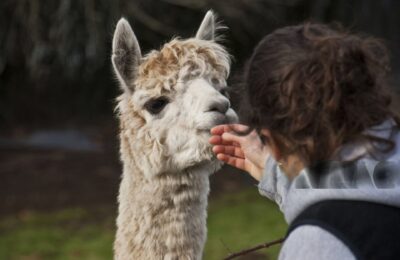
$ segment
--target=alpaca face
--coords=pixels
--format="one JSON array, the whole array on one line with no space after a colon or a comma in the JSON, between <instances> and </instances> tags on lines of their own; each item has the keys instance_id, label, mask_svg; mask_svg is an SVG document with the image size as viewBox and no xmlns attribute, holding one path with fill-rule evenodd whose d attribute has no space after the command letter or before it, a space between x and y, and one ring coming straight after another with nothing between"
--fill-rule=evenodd
<instances>
[{"instance_id":1,"label":"alpaca face","mask_svg":"<svg viewBox=\"0 0 400 260\"><path fill-rule=\"evenodd\" d=\"M208 13L204 19L195 38L184 40L175 39L165 45L158 51L153 51L142 58L139 45L133 32L128 23L122 19L118 23L113 42L113 53L112 60L116 74L124 92L119 98L118 108L121 122L121 149L132 156L137 165L150 177L160 173L180 171L204 162L213 162L218 165L211 151L211 147L208 143L209 131L212 127L219 124L237 122L236 113L231 109L229 100L226 94L226 79L229 73L230 63L229 56L222 46L213 41L215 24L213 13Z\"/></svg>"}]
</instances>

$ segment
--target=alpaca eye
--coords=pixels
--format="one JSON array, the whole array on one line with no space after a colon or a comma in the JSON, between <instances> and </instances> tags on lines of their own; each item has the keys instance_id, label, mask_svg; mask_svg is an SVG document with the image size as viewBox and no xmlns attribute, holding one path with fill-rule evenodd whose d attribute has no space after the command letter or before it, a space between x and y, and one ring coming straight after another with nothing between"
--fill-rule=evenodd
<instances>
[{"instance_id":1,"label":"alpaca eye","mask_svg":"<svg viewBox=\"0 0 400 260\"><path fill-rule=\"evenodd\" d=\"M156 114L160 113L167 104L168 104L169 100L165 97L158 97L160 98L152 99L145 103L145 109L150 112L150 113L155 115Z\"/></svg>"},{"instance_id":2,"label":"alpaca eye","mask_svg":"<svg viewBox=\"0 0 400 260\"><path fill-rule=\"evenodd\" d=\"M218 85L219 84L219 80L217 78L213 78L212 77L211 82L213 85Z\"/></svg>"}]
</instances>

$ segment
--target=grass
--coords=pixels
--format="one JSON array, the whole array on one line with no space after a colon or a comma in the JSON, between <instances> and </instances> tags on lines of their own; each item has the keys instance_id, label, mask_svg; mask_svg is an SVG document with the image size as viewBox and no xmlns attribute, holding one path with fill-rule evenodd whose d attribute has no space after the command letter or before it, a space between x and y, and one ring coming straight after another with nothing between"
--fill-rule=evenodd
<instances>
[{"instance_id":1,"label":"grass","mask_svg":"<svg viewBox=\"0 0 400 260\"><path fill-rule=\"evenodd\" d=\"M53 260L80 259L112 259L112 245L114 233L114 213L112 209L106 208L97 210L68 209L50 213L25 212L17 216L0 219L0 259L21 260L36 260L49 259ZM228 249L232 251L236 251L253 246L257 244L279 238L284 234L286 227L281 214L275 205L259 195L256 190L246 190L235 194L226 194L210 202L208 222L208 238L205 250L204 259L221 259L229 253ZM276 258L279 246L264 250L272 259Z\"/></svg>"},{"instance_id":2,"label":"grass","mask_svg":"<svg viewBox=\"0 0 400 260\"><path fill-rule=\"evenodd\" d=\"M206 246L204 259L221 259L229 253L229 251L235 252L252 247L258 244L271 241L282 237L287 227L282 215L277 206L265 198L260 196L256 189L243 191L239 193L226 195L219 199L210 203L208 222L208 238ZM279 251L279 246L275 246L269 249L262 250L263 253L267 252L272 259L276 259Z\"/></svg>"},{"instance_id":3,"label":"grass","mask_svg":"<svg viewBox=\"0 0 400 260\"><path fill-rule=\"evenodd\" d=\"M100 221L91 222L90 213L82 209L69 209L51 213L26 213L13 219L5 219L0 222L0 259L30 259L57 259L61 260L68 259L112 259L112 254L111 247L113 240L113 221L110 217Z\"/></svg>"}]
</instances>

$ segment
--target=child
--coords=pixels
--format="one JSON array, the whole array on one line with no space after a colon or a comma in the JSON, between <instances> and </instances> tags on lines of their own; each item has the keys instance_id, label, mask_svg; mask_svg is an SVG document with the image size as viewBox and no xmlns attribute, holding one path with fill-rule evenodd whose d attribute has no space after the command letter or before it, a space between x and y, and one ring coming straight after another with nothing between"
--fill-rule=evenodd
<instances>
[{"instance_id":1,"label":"child","mask_svg":"<svg viewBox=\"0 0 400 260\"><path fill-rule=\"evenodd\" d=\"M313 260L346 259L400 259L400 248L397 241L400 234L400 147L399 120L390 109L390 97L385 88L385 79L389 64L387 52L383 45L376 39L349 34L320 24L307 24L282 28L264 37L255 49L245 70L243 107L241 120L245 125L223 125L212 128L210 142L218 159L247 172L259 182L259 190L261 194L275 201L280 207L289 225L289 230L279 256L279 260L296 259Z\"/></svg>"}]
</instances>

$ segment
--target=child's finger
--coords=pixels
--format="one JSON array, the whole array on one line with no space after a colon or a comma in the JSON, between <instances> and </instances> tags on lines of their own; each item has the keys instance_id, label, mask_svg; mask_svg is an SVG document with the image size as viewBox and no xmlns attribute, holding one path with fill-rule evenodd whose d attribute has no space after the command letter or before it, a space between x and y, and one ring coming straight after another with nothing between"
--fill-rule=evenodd
<instances>
[{"instance_id":1,"label":"child's finger","mask_svg":"<svg viewBox=\"0 0 400 260\"><path fill-rule=\"evenodd\" d=\"M230 133L225 133L221 136L223 141L227 142L236 143L240 145L241 145L241 143L243 139L243 137L242 136L238 136Z\"/></svg>"},{"instance_id":2,"label":"child's finger","mask_svg":"<svg viewBox=\"0 0 400 260\"><path fill-rule=\"evenodd\" d=\"M249 128L248 126L241 124L230 124L229 126L228 124L230 130L241 132L247 131Z\"/></svg>"},{"instance_id":3,"label":"child's finger","mask_svg":"<svg viewBox=\"0 0 400 260\"><path fill-rule=\"evenodd\" d=\"M216 126L212 128L211 127L210 133L213 135L221 135L225 132L229 132L231 129L230 130L229 125L220 125Z\"/></svg>"},{"instance_id":4,"label":"child's finger","mask_svg":"<svg viewBox=\"0 0 400 260\"><path fill-rule=\"evenodd\" d=\"M217 145L222 143L222 137L218 135L214 135L210 137L208 141L209 141L210 144Z\"/></svg>"},{"instance_id":5,"label":"child's finger","mask_svg":"<svg viewBox=\"0 0 400 260\"><path fill-rule=\"evenodd\" d=\"M215 154L219 154L220 153L244 159L244 155L243 150L239 147L232 146L216 145L212 149Z\"/></svg>"},{"instance_id":6,"label":"child's finger","mask_svg":"<svg viewBox=\"0 0 400 260\"><path fill-rule=\"evenodd\" d=\"M221 135L225 132L229 132L236 131L242 132L248 130L248 126L241 124L226 124L224 125L220 125L213 127L210 131L212 135Z\"/></svg>"},{"instance_id":7,"label":"child's finger","mask_svg":"<svg viewBox=\"0 0 400 260\"><path fill-rule=\"evenodd\" d=\"M210 137L208 141L209 141L210 144L217 145L234 145L239 147L241 145L233 144L232 142L224 140L223 139L220 135L214 135Z\"/></svg>"},{"instance_id":8,"label":"child's finger","mask_svg":"<svg viewBox=\"0 0 400 260\"><path fill-rule=\"evenodd\" d=\"M236 142L232 142L232 145L237 147L241 147L241 145L240 144Z\"/></svg>"},{"instance_id":9,"label":"child's finger","mask_svg":"<svg viewBox=\"0 0 400 260\"><path fill-rule=\"evenodd\" d=\"M224 154L218 154L217 157L219 160L223 161L228 164L242 170L245 170L245 160L243 159L238 158L234 157Z\"/></svg>"}]
</instances>

